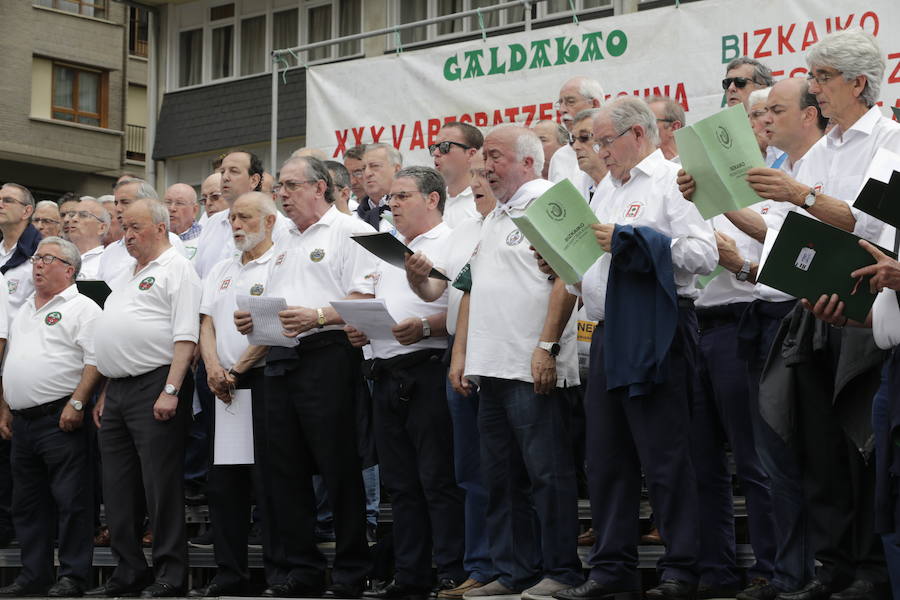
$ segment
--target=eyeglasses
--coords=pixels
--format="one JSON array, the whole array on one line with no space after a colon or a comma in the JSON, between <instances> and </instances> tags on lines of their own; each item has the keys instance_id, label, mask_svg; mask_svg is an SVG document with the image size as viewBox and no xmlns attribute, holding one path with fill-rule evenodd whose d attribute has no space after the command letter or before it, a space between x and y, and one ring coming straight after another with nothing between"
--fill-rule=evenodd
<instances>
[{"instance_id":1,"label":"eyeglasses","mask_svg":"<svg viewBox=\"0 0 900 600\"><path fill-rule=\"evenodd\" d=\"M27 206L28 204L16 198L9 196L0 197L0 202L7 206L14 204L19 204L23 206Z\"/></svg>"},{"instance_id":2,"label":"eyeglasses","mask_svg":"<svg viewBox=\"0 0 900 600\"><path fill-rule=\"evenodd\" d=\"M807 74L807 80L810 81L815 80L817 84L822 85L826 83L831 79L837 76L842 74L841 70L834 73L822 72L818 74L810 73Z\"/></svg>"},{"instance_id":3,"label":"eyeglasses","mask_svg":"<svg viewBox=\"0 0 900 600\"><path fill-rule=\"evenodd\" d=\"M770 111L766 108L751 110L749 116L754 119L760 118L764 116Z\"/></svg>"},{"instance_id":4,"label":"eyeglasses","mask_svg":"<svg viewBox=\"0 0 900 600\"><path fill-rule=\"evenodd\" d=\"M72 266L72 264L64 259L53 255L35 255L30 258L30 263L35 264L39 261L45 265L51 265L55 261L59 261L67 265Z\"/></svg>"},{"instance_id":5,"label":"eyeglasses","mask_svg":"<svg viewBox=\"0 0 900 600\"><path fill-rule=\"evenodd\" d=\"M564 105L569 108L574 106L582 100L582 99L575 97L571 97L561 98L554 102L554 107L558 109Z\"/></svg>"},{"instance_id":6,"label":"eyeglasses","mask_svg":"<svg viewBox=\"0 0 900 600\"><path fill-rule=\"evenodd\" d=\"M749 83L753 83L757 85L763 85L751 78L739 77L727 77L722 80L722 89L727 90L733 82L736 88L741 89L745 87Z\"/></svg>"},{"instance_id":7,"label":"eyeglasses","mask_svg":"<svg viewBox=\"0 0 900 600\"><path fill-rule=\"evenodd\" d=\"M630 127L625 130L617 135L612 137L608 137L599 139L593 146L594 151L598 153L603 149L610 146L617 140L633 129Z\"/></svg>"},{"instance_id":8,"label":"eyeglasses","mask_svg":"<svg viewBox=\"0 0 900 600\"><path fill-rule=\"evenodd\" d=\"M586 144L593 139L593 133L584 133L577 136L572 137L569 142L569 145L574 145L575 142L578 142L582 144Z\"/></svg>"},{"instance_id":9,"label":"eyeglasses","mask_svg":"<svg viewBox=\"0 0 900 600\"><path fill-rule=\"evenodd\" d=\"M60 224L60 221L48 218L42 218L38 217L32 219L32 223L40 225L46 225L53 224L57 225Z\"/></svg>"},{"instance_id":10,"label":"eyeglasses","mask_svg":"<svg viewBox=\"0 0 900 600\"><path fill-rule=\"evenodd\" d=\"M388 202L395 198L399 201L404 201L416 194L422 193L416 190L414 191L402 191L395 193L386 195L385 200Z\"/></svg>"},{"instance_id":11,"label":"eyeglasses","mask_svg":"<svg viewBox=\"0 0 900 600\"><path fill-rule=\"evenodd\" d=\"M290 180L286 180L275 185L272 189L273 193L278 193L284 188L289 192L293 192L299 189L301 185L311 183L317 183L318 180L308 180L298 181Z\"/></svg>"},{"instance_id":12,"label":"eyeglasses","mask_svg":"<svg viewBox=\"0 0 900 600\"><path fill-rule=\"evenodd\" d=\"M447 154L453 146L457 146L465 150L469 149L472 147L467 145L451 141L445 141L438 143L429 145L428 149L430 154L434 156L435 150L439 150L443 154Z\"/></svg>"},{"instance_id":13,"label":"eyeglasses","mask_svg":"<svg viewBox=\"0 0 900 600\"><path fill-rule=\"evenodd\" d=\"M99 222L103 222L102 218L88 211L67 211L60 214L63 219L70 218L74 218L76 217L84 219L91 217L99 221Z\"/></svg>"},{"instance_id":14,"label":"eyeglasses","mask_svg":"<svg viewBox=\"0 0 900 600\"><path fill-rule=\"evenodd\" d=\"M194 206L194 203L185 201L174 201L168 200L163 203L168 207L172 207L173 206L181 208Z\"/></svg>"},{"instance_id":15,"label":"eyeglasses","mask_svg":"<svg viewBox=\"0 0 900 600\"><path fill-rule=\"evenodd\" d=\"M363 177L365 173L365 169L359 169L355 170L350 173L353 178L359 178Z\"/></svg>"},{"instance_id":16,"label":"eyeglasses","mask_svg":"<svg viewBox=\"0 0 900 600\"><path fill-rule=\"evenodd\" d=\"M223 195L220 193L217 192L206 195L200 195L200 199L204 204L209 201L217 202Z\"/></svg>"}]
</instances>

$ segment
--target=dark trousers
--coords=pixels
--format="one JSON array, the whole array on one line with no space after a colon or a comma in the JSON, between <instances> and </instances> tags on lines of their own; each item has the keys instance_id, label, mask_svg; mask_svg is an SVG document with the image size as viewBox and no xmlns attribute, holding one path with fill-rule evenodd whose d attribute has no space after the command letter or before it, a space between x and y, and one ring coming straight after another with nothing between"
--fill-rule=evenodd
<instances>
[{"instance_id":1,"label":"dark trousers","mask_svg":"<svg viewBox=\"0 0 900 600\"><path fill-rule=\"evenodd\" d=\"M365 498L357 440L354 402L360 374L360 353L329 332L314 334L310 339L322 336L336 341L298 349L299 360L291 370L279 375L265 375L268 436L267 460L272 484L266 487L272 510L270 525L283 542L283 555L273 557L290 579L313 590L324 586L326 560L315 543L316 502L311 477L318 472L323 477L334 514L336 547L332 578L335 583L361 585L371 565L366 536Z\"/></svg>"},{"instance_id":2,"label":"dark trousers","mask_svg":"<svg viewBox=\"0 0 900 600\"><path fill-rule=\"evenodd\" d=\"M89 449L90 415L84 415L83 426L69 433L59 429L59 420L64 404L53 413L33 419L15 416L13 421L12 468L14 487L12 511L21 547L22 570L16 582L29 587L46 587L54 582L54 541L59 535L59 577L70 576L86 586L90 580L93 551L93 540L91 456Z\"/></svg>"},{"instance_id":3,"label":"dark trousers","mask_svg":"<svg viewBox=\"0 0 900 600\"><path fill-rule=\"evenodd\" d=\"M127 585L135 584L146 577L147 565L141 542L145 504L154 536L152 555L156 580L182 589L185 584L187 573L187 554L183 484L184 446L191 405L192 386L188 377L180 392L176 415L166 422L154 419L153 406L164 388L169 366L164 366L139 376L109 380L99 436L103 466L103 483L112 552L119 562L110 580Z\"/></svg>"},{"instance_id":4,"label":"dark trousers","mask_svg":"<svg viewBox=\"0 0 900 600\"><path fill-rule=\"evenodd\" d=\"M201 359L198 364L194 374L189 373L187 377L193 377L195 384L201 411L191 417L185 448L185 457L184 478L186 484L201 488L205 485L211 462L211 439L214 416L214 404L215 398L208 385L205 365Z\"/></svg>"},{"instance_id":5,"label":"dark trousers","mask_svg":"<svg viewBox=\"0 0 900 600\"><path fill-rule=\"evenodd\" d=\"M378 370L373 389L375 439L383 485L391 498L394 523L395 580L399 583L423 589L430 589L432 581L431 566L433 557L439 578L449 578L461 583L467 578L463 567L464 547L464 493L455 480L453 462L453 431L445 391L445 369L437 353L417 364L403 369L402 374L388 370ZM401 378L409 388L400 389Z\"/></svg>"},{"instance_id":6,"label":"dark trousers","mask_svg":"<svg viewBox=\"0 0 900 600\"><path fill-rule=\"evenodd\" d=\"M283 582L285 577L279 573L274 556L278 556L281 539L274 535L267 515L271 510L266 489L272 484L264 470L268 462L265 455L267 449L266 406L265 402L263 368L247 371L240 384L240 388L252 390L252 420L255 465L213 465L209 471L207 491L217 571L213 581L227 586L245 583L249 580L248 561L248 537L251 520L251 502L255 494L258 517L262 526L263 558L267 581L271 585ZM215 425L211 439L215 439ZM215 445L211 444L210 456Z\"/></svg>"},{"instance_id":7,"label":"dark trousers","mask_svg":"<svg viewBox=\"0 0 900 600\"><path fill-rule=\"evenodd\" d=\"M736 564L732 482L726 452L726 443L731 449L738 479L747 501L748 525L756 563L748 572L748 577L771 579L775 554L775 536L768 476L762 468L756 449L752 423L745 361L738 357L737 324L746 302L697 310L700 326L699 360L697 367L698 380L692 403L691 438L692 460L697 478L700 522L700 580L705 584L724 587L741 585L744 576Z\"/></svg>"},{"instance_id":8,"label":"dark trousers","mask_svg":"<svg viewBox=\"0 0 900 600\"><path fill-rule=\"evenodd\" d=\"M668 380L643 396L629 397L627 387L608 391L604 369L603 323L594 329L591 347L591 366L586 395L588 477L593 526L597 539L588 560L591 567L590 578L615 589L630 590L638 587L638 541L640 537L638 507L640 502L642 466L660 534L666 544L666 551L658 563L660 578L695 582L697 578L698 537L697 486L690 454L690 405L697 339L697 323L693 308L679 308L679 318L674 338L666 359Z\"/></svg>"},{"instance_id":9,"label":"dark trousers","mask_svg":"<svg viewBox=\"0 0 900 600\"><path fill-rule=\"evenodd\" d=\"M15 535L11 513L13 482L11 468L11 441L0 439L0 544L6 545Z\"/></svg>"},{"instance_id":10,"label":"dark trousers","mask_svg":"<svg viewBox=\"0 0 900 600\"><path fill-rule=\"evenodd\" d=\"M478 421L481 440L481 460L484 483L488 493L487 522L491 556L501 584L514 591L522 591L546 577L574 587L583 582L575 541L578 535L576 482L568 422L571 412L558 388L548 395L537 395L531 382L481 377Z\"/></svg>"}]
</instances>

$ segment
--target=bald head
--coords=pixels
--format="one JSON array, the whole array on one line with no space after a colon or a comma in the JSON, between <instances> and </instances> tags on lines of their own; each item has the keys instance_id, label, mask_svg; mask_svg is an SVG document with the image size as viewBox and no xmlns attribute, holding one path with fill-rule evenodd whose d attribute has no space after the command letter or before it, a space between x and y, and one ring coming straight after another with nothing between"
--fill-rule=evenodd
<instances>
[{"instance_id":1,"label":"bald head","mask_svg":"<svg viewBox=\"0 0 900 600\"><path fill-rule=\"evenodd\" d=\"M175 183L167 189L164 198L164 203L169 213L171 231L179 236L192 226L196 217L199 213L199 206L194 188L184 183Z\"/></svg>"},{"instance_id":2,"label":"bald head","mask_svg":"<svg viewBox=\"0 0 900 600\"><path fill-rule=\"evenodd\" d=\"M223 197L221 188L222 184L222 176L220 172L215 172L206 178L201 185L201 195L200 199L207 215L210 216L228 207L227 203Z\"/></svg>"}]
</instances>

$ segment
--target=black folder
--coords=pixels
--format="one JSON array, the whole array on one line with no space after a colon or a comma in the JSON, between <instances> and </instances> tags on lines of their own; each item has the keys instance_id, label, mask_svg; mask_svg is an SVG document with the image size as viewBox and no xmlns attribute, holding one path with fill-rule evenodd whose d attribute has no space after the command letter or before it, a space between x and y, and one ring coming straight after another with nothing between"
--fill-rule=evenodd
<instances>
[{"instance_id":1,"label":"black folder","mask_svg":"<svg viewBox=\"0 0 900 600\"><path fill-rule=\"evenodd\" d=\"M105 301L111 292L111 290L105 281L101 280L77 280L76 284L78 292L90 298L102 308L104 307Z\"/></svg>"}]
</instances>

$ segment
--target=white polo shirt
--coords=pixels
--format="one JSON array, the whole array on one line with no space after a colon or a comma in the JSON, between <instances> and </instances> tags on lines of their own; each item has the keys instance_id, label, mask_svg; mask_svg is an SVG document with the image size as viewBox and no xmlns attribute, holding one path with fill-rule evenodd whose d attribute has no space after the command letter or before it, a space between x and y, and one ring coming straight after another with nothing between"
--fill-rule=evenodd
<instances>
[{"instance_id":1,"label":"white polo shirt","mask_svg":"<svg viewBox=\"0 0 900 600\"><path fill-rule=\"evenodd\" d=\"M472 285L470 300L465 371L465 376L475 378L482 376L532 382L531 365L532 354L539 342L546 316L553 284L539 269L528 242L512 221L509 214L518 215L535 199L552 186L548 180L536 179L523 184L505 204L500 204L484 220L478 245L471 263ZM557 359L557 386L575 386L579 383L574 312L560 339L561 351Z\"/></svg>"},{"instance_id":2,"label":"white polo shirt","mask_svg":"<svg viewBox=\"0 0 900 600\"><path fill-rule=\"evenodd\" d=\"M34 292L32 263L26 259L23 263L6 271L5 276L7 285L8 297L8 315L11 322L20 308L23 306L26 301Z\"/></svg>"},{"instance_id":3,"label":"white polo shirt","mask_svg":"<svg viewBox=\"0 0 900 600\"><path fill-rule=\"evenodd\" d=\"M199 333L199 310L202 292L201 284L190 262L174 248L169 248L138 272L126 271L110 283L112 292L107 299L102 314L97 321L95 349L98 368L103 375L112 378L141 375L161 366L170 365L173 359L174 343L180 341L198 342Z\"/></svg>"},{"instance_id":4,"label":"white polo shirt","mask_svg":"<svg viewBox=\"0 0 900 600\"><path fill-rule=\"evenodd\" d=\"M231 368L240 358L249 345L247 336L240 334L234 324L233 315L237 308L236 296L261 296L266 290L270 260L276 254L274 246L258 258L242 265L240 256L225 260L215 265L203 283L203 290L200 313L212 317L216 335L216 349L220 363L226 370Z\"/></svg>"},{"instance_id":5,"label":"white polo shirt","mask_svg":"<svg viewBox=\"0 0 900 600\"><path fill-rule=\"evenodd\" d=\"M446 290L439 299L433 302L424 302L410 289L405 270L379 260L376 269L375 297L385 299L388 311L397 323L411 317L420 318L446 311L448 294ZM445 269L448 246L453 230L443 222L420 235L407 244L412 251L424 253L438 268ZM388 340L371 340L374 357L384 359L424 349L445 349L447 345L446 337L433 337L405 346L394 339ZM401 241L407 242L401 235Z\"/></svg>"},{"instance_id":6,"label":"white polo shirt","mask_svg":"<svg viewBox=\"0 0 900 600\"><path fill-rule=\"evenodd\" d=\"M0 273L0 339L7 339L10 325L12 320L9 315L9 296L6 278Z\"/></svg>"},{"instance_id":7,"label":"white polo shirt","mask_svg":"<svg viewBox=\"0 0 900 600\"><path fill-rule=\"evenodd\" d=\"M105 248L102 244L89 250L81 255L82 264L77 279L80 280L95 280L99 279L100 264Z\"/></svg>"},{"instance_id":8,"label":"white polo shirt","mask_svg":"<svg viewBox=\"0 0 900 600\"><path fill-rule=\"evenodd\" d=\"M212 215L204 226L200 236L194 240L197 251L192 261L199 276L204 280L214 266L223 260L233 258L236 254L240 255L234 244L233 234L229 218L231 209L226 209ZM277 246L281 245L287 238L294 225L290 219L278 212L272 235L273 242Z\"/></svg>"},{"instance_id":9,"label":"white polo shirt","mask_svg":"<svg viewBox=\"0 0 900 600\"><path fill-rule=\"evenodd\" d=\"M556 150L550 160L550 164L548 170L548 178L552 183L557 183L563 179L568 178L574 182L581 170L578 164L577 157L574 150L570 144L565 144Z\"/></svg>"},{"instance_id":10,"label":"white polo shirt","mask_svg":"<svg viewBox=\"0 0 900 600\"><path fill-rule=\"evenodd\" d=\"M112 282L124 272L132 272L137 262L128 252L123 238L107 246L101 256L97 276L112 287ZM182 241L176 234L169 232L168 237L170 243L182 256L187 256L186 250Z\"/></svg>"},{"instance_id":11,"label":"white polo shirt","mask_svg":"<svg viewBox=\"0 0 900 600\"><path fill-rule=\"evenodd\" d=\"M480 239L482 226L484 219L479 213L478 217L466 220L453 229L448 242L445 263L446 273L452 282L457 278L460 272L471 259ZM447 331L449 335L455 335L459 308L464 292L452 286L452 283L448 283ZM428 255L433 263L435 258Z\"/></svg>"},{"instance_id":12,"label":"white polo shirt","mask_svg":"<svg viewBox=\"0 0 900 600\"><path fill-rule=\"evenodd\" d=\"M54 401L73 393L80 382L85 365L95 365L94 348L94 328L101 311L95 302L79 293L74 283L51 299L38 310L35 305L35 295L31 296L21 308L11 325L3 371L3 395L12 410L21 410Z\"/></svg>"},{"instance_id":13,"label":"white polo shirt","mask_svg":"<svg viewBox=\"0 0 900 600\"><path fill-rule=\"evenodd\" d=\"M671 238L672 264L676 289L679 296L698 298L699 292L695 286L696 276L710 273L716 267L718 260L717 245L712 227L702 217L694 204L684 199L677 186L676 177L679 166L666 159L658 148L630 170L630 180L623 184L612 177L605 178L598 189L594 207L595 214L601 223L649 227ZM606 292L611 255L605 252L584 275L581 291L588 319L596 321L604 320ZM574 286L568 286L570 292L576 293Z\"/></svg>"},{"instance_id":14,"label":"white polo shirt","mask_svg":"<svg viewBox=\"0 0 900 600\"><path fill-rule=\"evenodd\" d=\"M287 240L277 248L275 259L271 261L266 296L285 298L287 305L314 308L329 307L331 301L343 299L352 293L374 294L374 282L377 258L351 239L351 235L372 233L372 227L356 217L345 214L332 205L318 221L301 233L296 227L291 230ZM315 328L299 335L297 339L326 330L342 330L344 325L329 325L322 329Z\"/></svg>"},{"instance_id":15,"label":"white polo shirt","mask_svg":"<svg viewBox=\"0 0 900 600\"><path fill-rule=\"evenodd\" d=\"M470 186L456 196L452 197L448 195L445 202L443 213L443 221L451 228L455 228L462 222L467 219L479 216L475 205L474 194Z\"/></svg>"}]
</instances>

